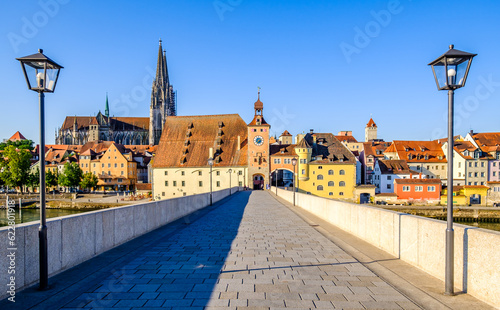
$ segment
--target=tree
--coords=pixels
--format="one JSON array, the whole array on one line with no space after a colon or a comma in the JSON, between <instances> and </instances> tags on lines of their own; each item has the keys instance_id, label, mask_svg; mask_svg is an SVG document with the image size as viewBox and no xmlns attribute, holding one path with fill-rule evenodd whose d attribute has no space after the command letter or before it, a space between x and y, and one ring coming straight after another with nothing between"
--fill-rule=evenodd
<instances>
[{"instance_id":1,"label":"tree","mask_svg":"<svg viewBox=\"0 0 500 310\"><path fill-rule=\"evenodd\" d=\"M59 175L58 180L59 185L71 188L77 187L80 183L83 177L83 172L77 163L65 163L64 166L62 174Z\"/></svg>"},{"instance_id":2,"label":"tree","mask_svg":"<svg viewBox=\"0 0 500 310\"><path fill-rule=\"evenodd\" d=\"M34 188L39 186L40 176L40 171L38 167L35 172L31 171L28 176L27 185L32 188L32 192Z\"/></svg>"},{"instance_id":3,"label":"tree","mask_svg":"<svg viewBox=\"0 0 500 310\"><path fill-rule=\"evenodd\" d=\"M27 150L17 150L15 146L10 145L5 148L3 155L4 156L0 161L0 176L5 183L9 186L15 187L19 186L21 189L21 193L23 190L23 185L28 184L29 171L31 163L30 161L31 157L31 153Z\"/></svg>"},{"instance_id":4,"label":"tree","mask_svg":"<svg viewBox=\"0 0 500 310\"><path fill-rule=\"evenodd\" d=\"M89 172L83 175L83 179L80 183L80 187L83 188L87 189L94 188L96 187L98 182L98 178L93 174Z\"/></svg>"},{"instance_id":5,"label":"tree","mask_svg":"<svg viewBox=\"0 0 500 310\"><path fill-rule=\"evenodd\" d=\"M13 146L18 149L29 150L31 150L30 151L34 149L34 142L31 140L22 140L12 141L8 140L5 142L0 143L0 150L4 150L9 146Z\"/></svg>"},{"instance_id":6,"label":"tree","mask_svg":"<svg viewBox=\"0 0 500 310\"><path fill-rule=\"evenodd\" d=\"M48 188L59 185L58 184L58 174L53 172L49 170L46 174L46 180L45 178L46 183L46 187Z\"/></svg>"}]
</instances>

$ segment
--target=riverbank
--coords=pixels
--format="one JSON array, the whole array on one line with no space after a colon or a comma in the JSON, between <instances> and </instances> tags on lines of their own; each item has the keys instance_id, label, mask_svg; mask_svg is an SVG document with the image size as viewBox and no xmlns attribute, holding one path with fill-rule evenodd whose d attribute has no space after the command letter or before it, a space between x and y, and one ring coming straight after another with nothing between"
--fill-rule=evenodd
<instances>
[{"instance_id":1,"label":"riverbank","mask_svg":"<svg viewBox=\"0 0 500 310\"><path fill-rule=\"evenodd\" d=\"M500 223L500 209L491 207L479 207L457 206L453 208L453 215L454 221L465 222L477 222ZM388 210L390 210L431 218L440 219L442 220L447 218L447 207L428 207L406 206L385 206L375 205L376 207Z\"/></svg>"}]
</instances>

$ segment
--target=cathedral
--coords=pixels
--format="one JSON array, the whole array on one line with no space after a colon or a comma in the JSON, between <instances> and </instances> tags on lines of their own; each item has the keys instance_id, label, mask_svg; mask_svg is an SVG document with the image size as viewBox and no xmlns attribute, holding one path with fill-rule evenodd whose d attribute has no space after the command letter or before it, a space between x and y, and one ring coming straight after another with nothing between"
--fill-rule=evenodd
<instances>
[{"instance_id":1,"label":"cathedral","mask_svg":"<svg viewBox=\"0 0 500 310\"><path fill-rule=\"evenodd\" d=\"M160 39L159 46L156 75L152 87L150 113L150 117L110 117L108 99L106 94L106 103L104 115L100 112L95 116L67 116L62 125L55 133L55 144L78 145L82 145L88 142L95 141L113 141L125 145L156 145L159 143L162 131L167 117L176 115L176 102L175 93L169 80L167 64L165 52L162 47L162 42Z\"/></svg>"}]
</instances>

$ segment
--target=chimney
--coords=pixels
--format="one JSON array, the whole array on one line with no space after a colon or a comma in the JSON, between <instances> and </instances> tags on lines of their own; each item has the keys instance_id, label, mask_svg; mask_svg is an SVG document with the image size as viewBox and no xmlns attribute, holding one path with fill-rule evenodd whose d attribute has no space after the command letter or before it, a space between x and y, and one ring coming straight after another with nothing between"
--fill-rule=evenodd
<instances>
[{"instance_id":1,"label":"chimney","mask_svg":"<svg viewBox=\"0 0 500 310\"><path fill-rule=\"evenodd\" d=\"M312 129L310 129L310 134L313 134L314 132L314 130Z\"/></svg>"},{"instance_id":2,"label":"chimney","mask_svg":"<svg viewBox=\"0 0 500 310\"><path fill-rule=\"evenodd\" d=\"M213 147L209 148L209 158L213 158L213 148L211 148Z\"/></svg>"},{"instance_id":3,"label":"chimney","mask_svg":"<svg viewBox=\"0 0 500 310\"><path fill-rule=\"evenodd\" d=\"M237 140L237 150L240 150L241 146L241 139L240 135L238 135Z\"/></svg>"},{"instance_id":4,"label":"chimney","mask_svg":"<svg viewBox=\"0 0 500 310\"><path fill-rule=\"evenodd\" d=\"M471 128L470 132L471 137L474 133L472 129Z\"/></svg>"}]
</instances>

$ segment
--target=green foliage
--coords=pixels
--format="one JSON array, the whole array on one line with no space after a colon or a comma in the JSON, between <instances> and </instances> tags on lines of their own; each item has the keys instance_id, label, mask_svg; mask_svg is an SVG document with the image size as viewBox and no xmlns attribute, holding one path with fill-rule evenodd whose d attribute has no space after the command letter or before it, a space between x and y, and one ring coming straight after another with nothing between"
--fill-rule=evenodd
<instances>
[{"instance_id":1,"label":"green foliage","mask_svg":"<svg viewBox=\"0 0 500 310\"><path fill-rule=\"evenodd\" d=\"M53 172L49 170L46 174L46 178L45 179L47 188L51 187L59 185L58 184L58 174Z\"/></svg>"},{"instance_id":2,"label":"green foliage","mask_svg":"<svg viewBox=\"0 0 500 310\"><path fill-rule=\"evenodd\" d=\"M34 149L34 142L31 140L22 140L12 141L8 140L5 142L0 143L0 150L4 150L9 146L13 146L18 149L29 150L31 150L30 151Z\"/></svg>"},{"instance_id":3,"label":"green foliage","mask_svg":"<svg viewBox=\"0 0 500 310\"><path fill-rule=\"evenodd\" d=\"M35 172L30 172L28 176L27 185L33 189L33 188L38 187L40 182L40 172L38 167Z\"/></svg>"},{"instance_id":4,"label":"green foliage","mask_svg":"<svg viewBox=\"0 0 500 310\"><path fill-rule=\"evenodd\" d=\"M83 175L83 179L80 183L80 187L83 188L87 189L94 188L96 187L98 182L98 178L93 174L89 172Z\"/></svg>"},{"instance_id":5,"label":"green foliage","mask_svg":"<svg viewBox=\"0 0 500 310\"><path fill-rule=\"evenodd\" d=\"M10 145L5 148L3 154L3 158L0 159L0 177L6 185L14 187L19 186L22 191L22 186L28 184L29 178L29 171L31 163L30 161L31 157L31 153L27 150L16 150L16 146Z\"/></svg>"},{"instance_id":6,"label":"green foliage","mask_svg":"<svg viewBox=\"0 0 500 310\"><path fill-rule=\"evenodd\" d=\"M83 172L77 163L65 163L64 166L62 174L59 175L58 180L59 185L71 188L77 187L80 183L83 177Z\"/></svg>"}]
</instances>

